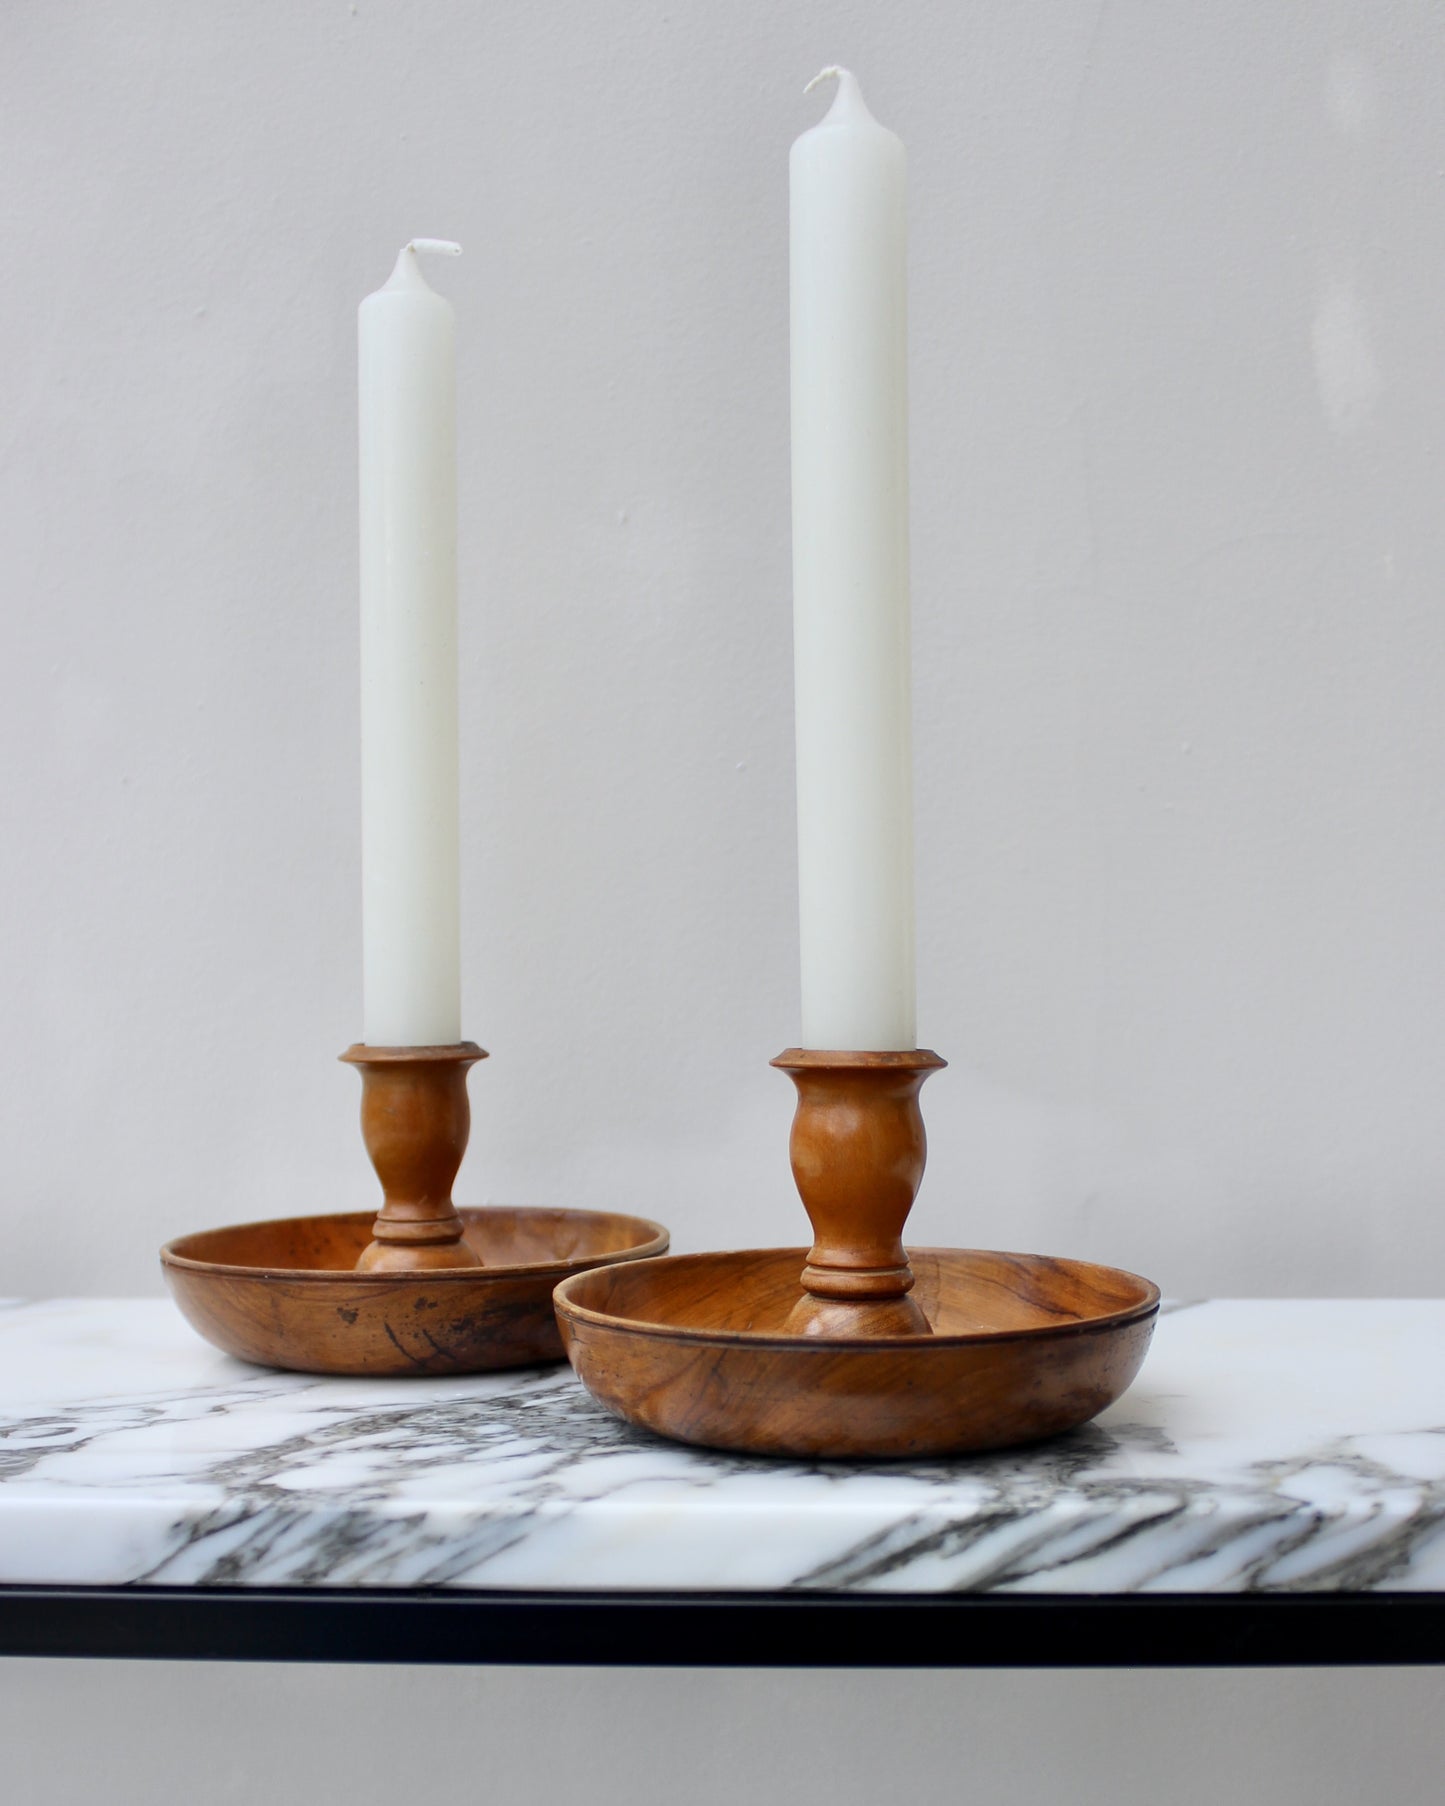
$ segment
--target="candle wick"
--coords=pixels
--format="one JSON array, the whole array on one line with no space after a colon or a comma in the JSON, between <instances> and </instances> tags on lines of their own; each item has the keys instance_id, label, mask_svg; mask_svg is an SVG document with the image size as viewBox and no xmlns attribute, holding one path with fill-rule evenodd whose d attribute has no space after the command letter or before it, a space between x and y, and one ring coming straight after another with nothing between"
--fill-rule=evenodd
<instances>
[{"instance_id":1,"label":"candle wick","mask_svg":"<svg viewBox=\"0 0 1445 1806\"><path fill-rule=\"evenodd\" d=\"M840 66L827 66L818 73L805 87L804 94L811 93L814 89L827 80L841 80L845 72Z\"/></svg>"},{"instance_id":2,"label":"candle wick","mask_svg":"<svg viewBox=\"0 0 1445 1806\"><path fill-rule=\"evenodd\" d=\"M410 251L441 254L454 256L461 254L462 248L459 244L452 241L432 238L415 238L410 240L405 248Z\"/></svg>"}]
</instances>

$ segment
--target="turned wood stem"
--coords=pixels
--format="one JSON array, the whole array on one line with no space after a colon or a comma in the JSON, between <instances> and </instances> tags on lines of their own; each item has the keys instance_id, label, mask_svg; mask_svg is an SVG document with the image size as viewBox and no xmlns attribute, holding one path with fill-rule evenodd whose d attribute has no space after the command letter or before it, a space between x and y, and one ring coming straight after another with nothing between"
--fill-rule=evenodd
<instances>
[{"instance_id":1,"label":"turned wood stem","mask_svg":"<svg viewBox=\"0 0 1445 1806\"><path fill-rule=\"evenodd\" d=\"M470 1123L467 1077L470 1066L488 1056L473 1042L442 1046L392 1047L351 1046L340 1058L359 1069L362 1080L361 1124L364 1143L383 1190L384 1204L373 1224L373 1240L357 1260L357 1270L414 1271L482 1265L481 1259L463 1239L463 1226L452 1201L452 1188L468 1143Z\"/></svg>"},{"instance_id":2,"label":"turned wood stem","mask_svg":"<svg viewBox=\"0 0 1445 1806\"><path fill-rule=\"evenodd\" d=\"M771 1062L792 1077L799 1095L790 1138L791 1170L816 1237L800 1281L814 1299L855 1303L901 1300L914 1282L902 1241L902 1232L922 1178L926 1157L926 1138L918 1097L924 1079L947 1063L932 1051L848 1052L790 1049ZM898 1327L889 1318L879 1320L879 1334Z\"/></svg>"}]
</instances>

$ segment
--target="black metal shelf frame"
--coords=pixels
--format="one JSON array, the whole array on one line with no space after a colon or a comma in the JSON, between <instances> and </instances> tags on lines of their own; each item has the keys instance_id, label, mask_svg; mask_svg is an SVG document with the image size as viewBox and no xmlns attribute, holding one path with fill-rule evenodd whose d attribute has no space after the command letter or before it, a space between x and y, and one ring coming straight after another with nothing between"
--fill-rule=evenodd
<instances>
[{"instance_id":1,"label":"black metal shelf frame","mask_svg":"<svg viewBox=\"0 0 1445 1806\"><path fill-rule=\"evenodd\" d=\"M1068 1596L973 1594L907 1595L814 1593L581 1593L415 1590L0 1586L0 1655L360 1663L758 1667L1156 1668L1420 1664L1445 1662L1445 1594L1322 1593Z\"/></svg>"}]
</instances>

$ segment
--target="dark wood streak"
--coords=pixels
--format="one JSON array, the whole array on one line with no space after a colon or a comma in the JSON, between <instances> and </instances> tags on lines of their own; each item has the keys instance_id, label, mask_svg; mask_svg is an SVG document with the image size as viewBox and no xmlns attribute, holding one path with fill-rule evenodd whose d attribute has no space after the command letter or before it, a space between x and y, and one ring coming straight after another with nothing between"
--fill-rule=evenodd
<instances>
[{"instance_id":1,"label":"dark wood streak","mask_svg":"<svg viewBox=\"0 0 1445 1806\"><path fill-rule=\"evenodd\" d=\"M432 1364L416 1356L402 1344L396 1335L389 1321L383 1321L383 1328L387 1338L403 1357L421 1373L428 1374L434 1371Z\"/></svg>"}]
</instances>

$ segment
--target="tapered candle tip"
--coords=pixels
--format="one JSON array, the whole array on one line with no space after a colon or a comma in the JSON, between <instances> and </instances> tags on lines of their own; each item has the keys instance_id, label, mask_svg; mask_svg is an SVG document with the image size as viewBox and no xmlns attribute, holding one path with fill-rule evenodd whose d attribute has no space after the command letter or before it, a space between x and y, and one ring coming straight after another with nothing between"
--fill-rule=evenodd
<instances>
[{"instance_id":1,"label":"tapered candle tip","mask_svg":"<svg viewBox=\"0 0 1445 1806\"><path fill-rule=\"evenodd\" d=\"M845 67L830 65L821 70L807 85L804 92L809 93L823 83L831 80L837 84L835 96L828 112L821 123L858 123L870 121L872 116L863 98L859 84L854 74Z\"/></svg>"},{"instance_id":2,"label":"tapered candle tip","mask_svg":"<svg viewBox=\"0 0 1445 1806\"><path fill-rule=\"evenodd\" d=\"M415 238L404 244L398 254L390 279L386 285L386 289L424 290L430 292L430 287L422 271L417 253L435 253L450 256L461 254L461 246L453 241L429 238Z\"/></svg>"}]
</instances>

